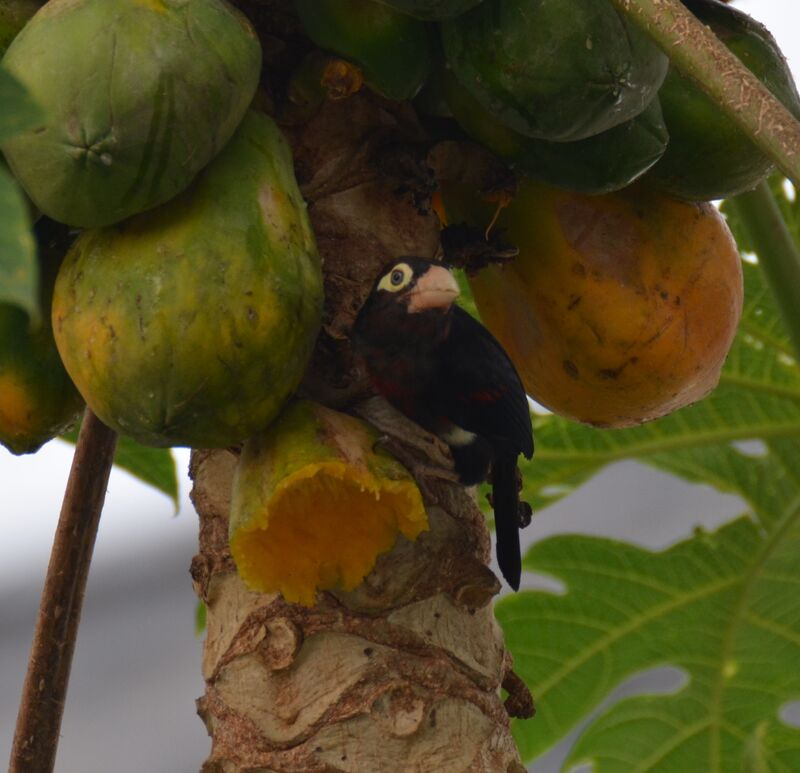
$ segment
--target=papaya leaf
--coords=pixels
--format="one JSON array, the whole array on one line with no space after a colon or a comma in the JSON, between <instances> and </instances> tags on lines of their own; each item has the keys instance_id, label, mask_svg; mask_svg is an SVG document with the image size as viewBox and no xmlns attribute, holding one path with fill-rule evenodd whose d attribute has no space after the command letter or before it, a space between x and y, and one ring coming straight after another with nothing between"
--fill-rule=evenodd
<instances>
[{"instance_id":1,"label":"papaya leaf","mask_svg":"<svg viewBox=\"0 0 800 773\"><path fill-rule=\"evenodd\" d=\"M29 213L23 197L13 179L0 164L0 303L12 304L20 307L28 313L33 321L38 321L40 314L38 294L39 279L35 243L31 233Z\"/></svg>"},{"instance_id":2,"label":"papaya leaf","mask_svg":"<svg viewBox=\"0 0 800 773\"><path fill-rule=\"evenodd\" d=\"M617 541L577 535L560 535L535 544L525 557L524 568L560 580L565 592L525 591L498 602L497 613L519 673L536 697L537 720L515 725L515 735L525 760L539 756L577 726L628 677L655 667L672 666L682 670L688 681L674 693L630 697L601 710L579 735L564 768L587 762L599 773L646 771L800 770L800 730L781 721L781 708L800 697L800 417L800 369L758 264L745 262L745 304L739 332L724 368L719 387L703 401L655 422L626 430L597 430L548 415L535 417L537 450L533 462L525 464L525 496L539 509L566 495L612 462L631 458L695 482L739 495L748 505L748 513L712 533L701 531L660 553ZM800 224L798 205L778 186L783 212Z\"/></svg>"},{"instance_id":3,"label":"papaya leaf","mask_svg":"<svg viewBox=\"0 0 800 773\"><path fill-rule=\"evenodd\" d=\"M43 121L44 114L39 105L35 102L21 83L6 70L0 66L0 143L19 133L34 127Z\"/></svg>"},{"instance_id":4,"label":"papaya leaf","mask_svg":"<svg viewBox=\"0 0 800 773\"><path fill-rule=\"evenodd\" d=\"M179 495L175 461L171 449L146 447L125 436L120 436L116 450L114 464L140 480L167 495L172 501L177 512L179 504ZM61 436L63 440L74 444L77 439L79 427Z\"/></svg>"}]
</instances>

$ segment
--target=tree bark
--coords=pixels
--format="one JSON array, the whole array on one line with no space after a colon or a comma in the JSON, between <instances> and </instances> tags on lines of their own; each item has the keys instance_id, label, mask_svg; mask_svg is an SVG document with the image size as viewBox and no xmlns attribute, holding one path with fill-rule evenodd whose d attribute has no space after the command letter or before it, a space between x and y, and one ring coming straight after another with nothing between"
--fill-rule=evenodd
<instances>
[{"instance_id":1,"label":"tree bark","mask_svg":"<svg viewBox=\"0 0 800 773\"><path fill-rule=\"evenodd\" d=\"M202 666L207 688L197 707L213 741L211 754L203 767L204 773L258 771L393 771L502 771L524 773L499 689L504 682L512 694L507 703L515 713L532 713L531 697L510 672L511 660L489 602L501 586L487 566L492 546L483 515L468 492L441 474L450 464L445 448L378 398L367 399L369 390L348 345L348 332L379 268L393 257L408 255L434 256L439 248L438 221L425 205L426 178L430 175L429 143L410 108L363 92L342 101L327 100L311 117L283 126L293 145L297 175L307 203L324 264L327 306L315 357L301 393L334 408L356 414L376 425L421 485L431 526L414 544L401 537L356 591L322 593L313 609L286 603L280 596L249 592L237 575L227 545L231 481L237 458L235 451L195 451L192 458L193 500L200 516L200 549L191 566L196 590L207 606L208 629Z\"/></svg>"}]
</instances>

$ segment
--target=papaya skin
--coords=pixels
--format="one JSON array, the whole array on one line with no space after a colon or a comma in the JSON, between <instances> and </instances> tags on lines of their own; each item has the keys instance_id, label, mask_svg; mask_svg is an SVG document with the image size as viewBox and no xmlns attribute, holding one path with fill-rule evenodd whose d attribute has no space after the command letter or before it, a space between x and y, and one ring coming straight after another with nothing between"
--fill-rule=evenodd
<instances>
[{"instance_id":1,"label":"papaya skin","mask_svg":"<svg viewBox=\"0 0 800 773\"><path fill-rule=\"evenodd\" d=\"M14 454L34 453L43 445L72 426L80 416L83 400L67 374L57 351L49 318L45 314L38 325L33 324L26 313L19 308L8 304L0 304L0 443ZM41 281L40 300L43 309L49 308L58 267L71 240L66 229L42 217L36 225L37 250Z\"/></svg>"},{"instance_id":2,"label":"papaya skin","mask_svg":"<svg viewBox=\"0 0 800 773\"><path fill-rule=\"evenodd\" d=\"M91 408L104 423L148 446L223 447L237 443L269 424L298 385L311 354L321 319L322 283L320 262L305 207L295 180L289 148L277 127L267 116L250 112L222 153L204 171L189 190L166 205L109 228L82 232L57 275L52 312L56 341L66 368Z\"/></svg>"},{"instance_id":3,"label":"papaya skin","mask_svg":"<svg viewBox=\"0 0 800 773\"><path fill-rule=\"evenodd\" d=\"M178 195L225 145L247 110L257 86L261 64L261 48L254 30L244 16L223 0L51 0L39 10L15 38L3 57L3 66L16 76L46 113L45 123L9 138L1 147L12 171L35 205L54 220L78 227L102 227L151 208Z\"/></svg>"},{"instance_id":4,"label":"papaya skin","mask_svg":"<svg viewBox=\"0 0 800 773\"><path fill-rule=\"evenodd\" d=\"M417 18L434 21L453 18L462 14L479 4L483 0L376 0L380 3Z\"/></svg>"},{"instance_id":5,"label":"papaya skin","mask_svg":"<svg viewBox=\"0 0 800 773\"><path fill-rule=\"evenodd\" d=\"M482 320L504 346L517 367L529 394L542 405L565 417L601 427L627 427L655 419L701 399L715 387L740 318L743 297L741 264L736 246L721 215L712 205L681 202L637 185L616 193L593 197L561 191L524 180L517 197L498 217L497 227L507 229L508 238L521 249L518 258L506 267L489 267L469 279ZM490 217L485 207L470 204L462 191L443 197L450 222L459 216Z\"/></svg>"},{"instance_id":6,"label":"papaya skin","mask_svg":"<svg viewBox=\"0 0 800 773\"><path fill-rule=\"evenodd\" d=\"M410 100L419 92L432 69L435 39L435 27L372 0L294 0L294 4L306 32L315 44L357 64L363 71L365 82L375 91L392 100Z\"/></svg>"},{"instance_id":7,"label":"papaya skin","mask_svg":"<svg viewBox=\"0 0 800 773\"><path fill-rule=\"evenodd\" d=\"M576 141L601 133L638 115L654 99L668 68L668 59L644 33L626 21L610 3L592 0L486 0L471 11L441 24L445 59L460 82L499 122L523 135L553 141Z\"/></svg>"}]
</instances>

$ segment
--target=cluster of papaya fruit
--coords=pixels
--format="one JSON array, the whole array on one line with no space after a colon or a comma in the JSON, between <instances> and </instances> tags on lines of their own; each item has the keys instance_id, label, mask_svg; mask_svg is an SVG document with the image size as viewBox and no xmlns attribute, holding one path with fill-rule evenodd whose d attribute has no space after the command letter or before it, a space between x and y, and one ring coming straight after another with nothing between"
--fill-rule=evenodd
<instances>
[{"instance_id":1,"label":"cluster of papaya fruit","mask_svg":"<svg viewBox=\"0 0 800 773\"><path fill-rule=\"evenodd\" d=\"M37 219L42 308L53 315L37 328L19 308L0 304L0 442L15 453L31 453L75 421L84 401L107 425L149 446L225 447L246 441L232 519L233 552L254 587L311 603L315 587L354 586L399 531L412 538L427 526L419 492L405 469L374 449L375 434L355 420L302 401L286 408L307 367L320 325L323 296L321 263L286 141L273 119L251 107L262 72L262 51L256 32L240 10L221 0L0 0L0 51L3 69L19 80L47 115L42 125L8 138L0 149ZM772 164L609 0L288 0L311 41L352 75L340 98L365 84L383 98L412 102L433 137L476 141L517 175L518 191L505 206L461 180L439 179L442 223L467 223L488 242L493 229L503 230L519 251L510 265L491 265L469 276L480 315L510 353L532 397L566 416L610 428L640 423L695 401L713 388L734 334L742 303L741 268L735 244L710 199L732 196L759 183ZM718 0L685 0L685 4L797 115L800 101L779 48L765 28ZM323 502L316 559L307 551L279 548L310 537L291 530ZM357 515L363 515L362 545L347 536ZM286 528L283 541L265 542L265 531ZM334 439L341 430L351 439L346 454Z\"/></svg>"},{"instance_id":2,"label":"cluster of papaya fruit","mask_svg":"<svg viewBox=\"0 0 800 773\"><path fill-rule=\"evenodd\" d=\"M672 66L663 52L607 0L294 0L307 33L320 46L357 64L368 86L391 99L413 99L420 113L479 143L518 174L521 191L502 212L458 182L441 181L442 221L503 230L521 252L504 268L489 267L469 277L481 318L511 353L530 395L549 409L598 426L621 427L652 419L698 400L714 387L740 317L742 299L741 272L736 248L721 216L707 202L750 190L769 174L773 164L695 84ZM773 37L761 24L719 0L683 0L685 5L797 116L800 102L790 71Z\"/></svg>"},{"instance_id":3,"label":"cluster of papaya fruit","mask_svg":"<svg viewBox=\"0 0 800 773\"><path fill-rule=\"evenodd\" d=\"M262 53L255 31L242 14L222 0L52 0L3 3L5 29L22 26L3 55L2 66L22 83L46 112L46 123L3 143L4 158L40 216L36 229L43 268L42 309L52 311L52 323L32 328L21 309L0 307L0 441L16 453L32 452L75 420L83 399L107 425L148 445L224 446L239 442L271 421L300 381L311 354L321 317L322 285L320 261L285 139L269 116L248 110L260 78Z\"/></svg>"}]
</instances>

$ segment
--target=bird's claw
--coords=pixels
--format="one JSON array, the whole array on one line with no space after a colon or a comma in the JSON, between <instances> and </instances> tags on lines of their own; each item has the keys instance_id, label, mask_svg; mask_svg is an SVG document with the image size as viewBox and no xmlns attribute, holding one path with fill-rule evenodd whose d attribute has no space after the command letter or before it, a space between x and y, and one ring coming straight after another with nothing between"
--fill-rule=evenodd
<instances>
[{"instance_id":1,"label":"bird's claw","mask_svg":"<svg viewBox=\"0 0 800 773\"><path fill-rule=\"evenodd\" d=\"M533 513L531 505L524 501L520 501L518 505L518 525L520 529L526 528L531 522Z\"/></svg>"}]
</instances>

